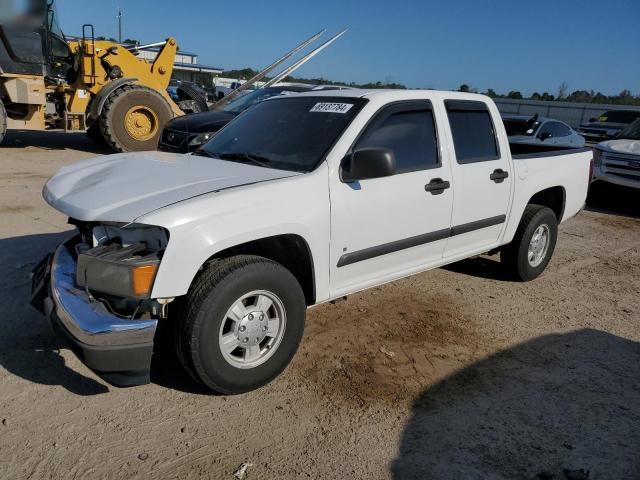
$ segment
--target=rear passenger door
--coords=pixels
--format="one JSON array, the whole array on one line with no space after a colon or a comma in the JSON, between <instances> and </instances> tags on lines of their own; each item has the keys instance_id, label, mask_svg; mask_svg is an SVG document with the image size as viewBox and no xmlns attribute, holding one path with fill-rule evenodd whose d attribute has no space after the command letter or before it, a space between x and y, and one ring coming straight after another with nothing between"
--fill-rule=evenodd
<instances>
[{"instance_id":1,"label":"rear passenger door","mask_svg":"<svg viewBox=\"0 0 640 480\"><path fill-rule=\"evenodd\" d=\"M439 152L438 140L440 127L436 125L431 103L426 100L396 102L384 107L375 115L351 148L381 147L393 150L396 160L396 175L344 184L336 174L330 178L331 212L331 295L337 296L387 281L419 270L426 265L441 261L449 231L453 196L450 186L451 175L447 164L443 165Z\"/></svg>"},{"instance_id":2,"label":"rear passenger door","mask_svg":"<svg viewBox=\"0 0 640 480\"><path fill-rule=\"evenodd\" d=\"M444 256L449 257L490 248L497 243L504 225L510 201L513 177L509 156L507 143L501 148L493 118L500 118L496 109L492 117L487 104L481 101L453 100L445 100L445 107L454 148L454 160L452 164L453 188L454 192L451 235L447 243Z\"/></svg>"}]
</instances>

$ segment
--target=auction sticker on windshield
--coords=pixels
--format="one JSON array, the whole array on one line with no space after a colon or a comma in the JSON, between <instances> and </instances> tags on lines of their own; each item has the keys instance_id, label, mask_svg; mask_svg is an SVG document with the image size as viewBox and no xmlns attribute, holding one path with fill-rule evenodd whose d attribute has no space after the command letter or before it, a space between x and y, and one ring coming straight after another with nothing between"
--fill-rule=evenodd
<instances>
[{"instance_id":1,"label":"auction sticker on windshield","mask_svg":"<svg viewBox=\"0 0 640 480\"><path fill-rule=\"evenodd\" d=\"M311 108L310 112L314 112L337 113L344 114L348 112L353 106L353 104L345 103L317 103Z\"/></svg>"}]
</instances>

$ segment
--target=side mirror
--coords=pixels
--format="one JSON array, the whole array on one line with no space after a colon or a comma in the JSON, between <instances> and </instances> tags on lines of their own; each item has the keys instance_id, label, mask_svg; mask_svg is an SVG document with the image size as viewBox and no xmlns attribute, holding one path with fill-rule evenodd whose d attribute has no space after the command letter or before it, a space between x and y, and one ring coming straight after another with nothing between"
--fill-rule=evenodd
<instances>
[{"instance_id":1,"label":"side mirror","mask_svg":"<svg viewBox=\"0 0 640 480\"><path fill-rule=\"evenodd\" d=\"M344 159L342 164L340 173L341 179L345 184L359 180L378 178L394 175L396 172L396 163L394 153L388 148L368 147L359 149L355 151Z\"/></svg>"},{"instance_id":2,"label":"side mirror","mask_svg":"<svg viewBox=\"0 0 640 480\"><path fill-rule=\"evenodd\" d=\"M589 121L588 119L589 123L593 123L596 122L596 118L592 118L594 117L590 118Z\"/></svg>"},{"instance_id":3,"label":"side mirror","mask_svg":"<svg viewBox=\"0 0 640 480\"><path fill-rule=\"evenodd\" d=\"M539 138L541 141L545 141L547 139L552 137L552 134L549 132L542 132L541 134L540 132Z\"/></svg>"}]
</instances>

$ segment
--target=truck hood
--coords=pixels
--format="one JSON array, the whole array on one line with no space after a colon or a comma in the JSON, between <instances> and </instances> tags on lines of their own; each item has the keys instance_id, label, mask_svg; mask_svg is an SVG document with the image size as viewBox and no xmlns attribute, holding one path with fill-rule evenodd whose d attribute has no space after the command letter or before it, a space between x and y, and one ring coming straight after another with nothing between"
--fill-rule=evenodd
<instances>
[{"instance_id":1,"label":"truck hood","mask_svg":"<svg viewBox=\"0 0 640 480\"><path fill-rule=\"evenodd\" d=\"M110 155L76 163L63 168L46 183L42 196L51 206L72 218L83 221L98 221L131 222L137 218L156 209L200 195L225 189L298 175L298 172L280 170L199 156L158 152L138 152L133 153Z\"/></svg>"},{"instance_id":2,"label":"truck hood","mask_svg":"<svg viewBox=\"0 0 640 480\"><path fill-rule=\"evenodd\" d=\"M640 155L640 140L619 139L617 140L612 140L603 142L598 145L599 148L613 152L624 154Z\"/></svg>"}]
</instances>

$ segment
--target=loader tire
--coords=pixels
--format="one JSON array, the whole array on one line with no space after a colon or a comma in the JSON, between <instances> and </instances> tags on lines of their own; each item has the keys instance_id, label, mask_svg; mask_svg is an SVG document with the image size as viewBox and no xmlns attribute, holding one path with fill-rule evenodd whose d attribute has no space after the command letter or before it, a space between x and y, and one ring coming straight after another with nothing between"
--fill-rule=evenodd
<instances>
[{"instance_id":1,"label":"loader tire","mask_svg":"<svg viewBox=\"0 0 640 480\"><path fill-rule=\"evenodd\" d=\"M173 118L173 113L168 103L159 93L149 88L137 85L125 85L111 94L105 104L99 119L104 139L111 148L118 152L145 151L156 150L159 138L166 122Z\"/></svg>"},{"instance_id":2,"label":"loader tire","mask_svg":"<svg viewBox=\"0 0 640 480\"><path fill-rule=\"evenodd\" d=\"M99 120L93 123L86 131L88 137L93 141L99 144L105 144L105 140L102 134L102 130L100 125Z\"/></svg>"},{"instance_id":3,"label":"loader tire","mask_svg":"<svg viewBox=\"0 0 640 480\"><path fill-rule=\"evenodd\" d=\"M7 115L6 110L2 101L1 99L0 102L0 144L1 144L3 140L7 130Z\"/></svg>"}]
</instances>

